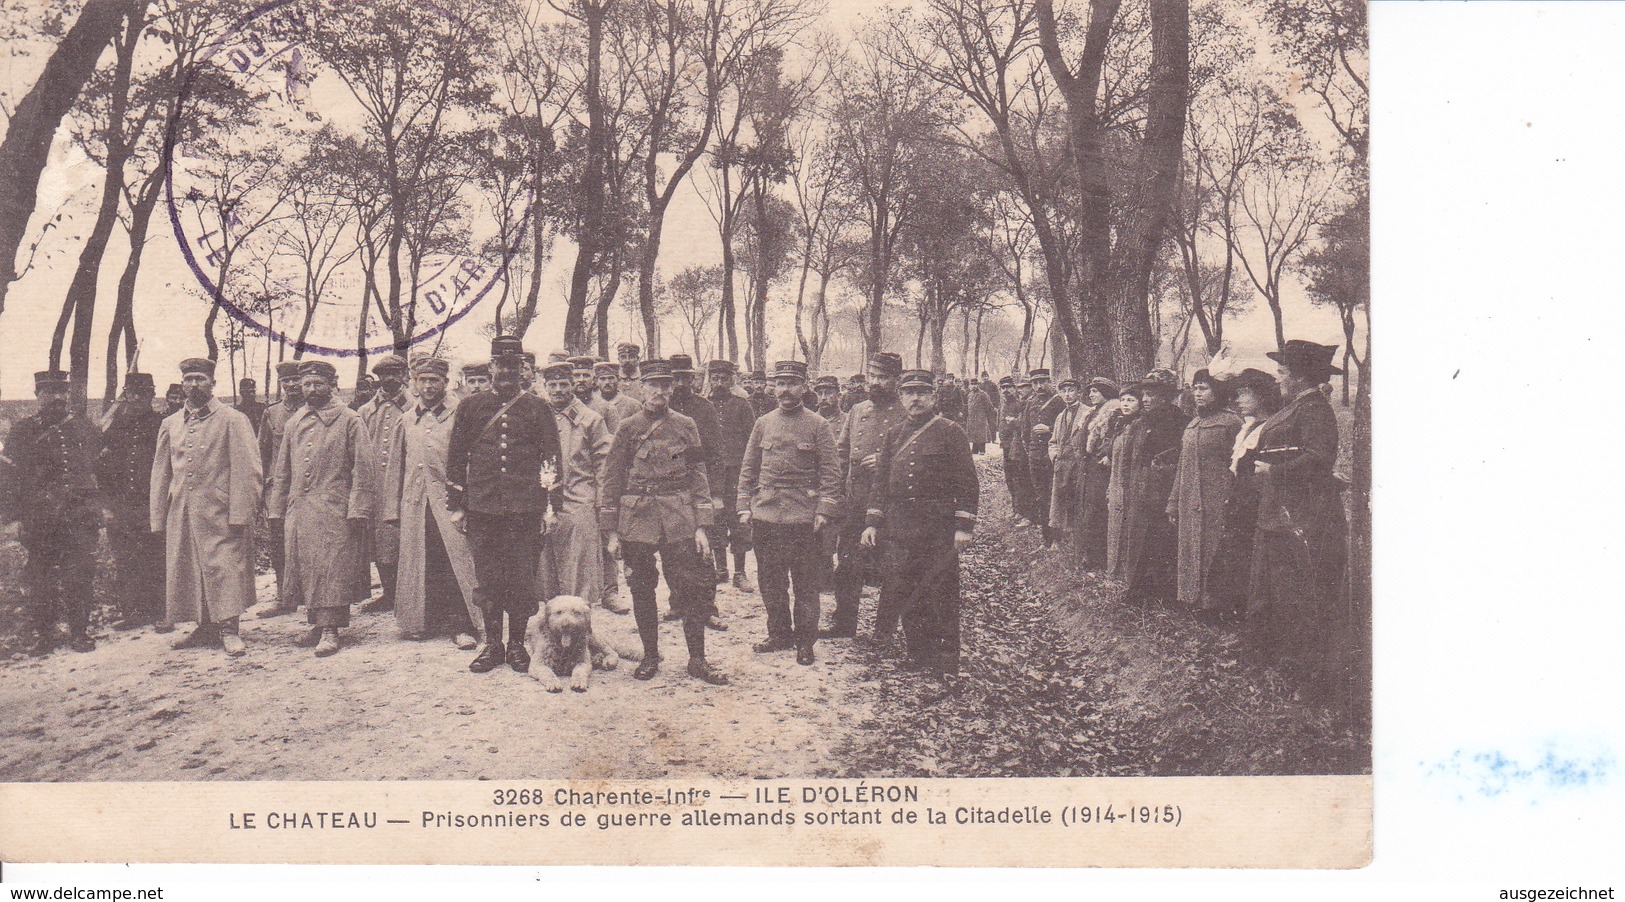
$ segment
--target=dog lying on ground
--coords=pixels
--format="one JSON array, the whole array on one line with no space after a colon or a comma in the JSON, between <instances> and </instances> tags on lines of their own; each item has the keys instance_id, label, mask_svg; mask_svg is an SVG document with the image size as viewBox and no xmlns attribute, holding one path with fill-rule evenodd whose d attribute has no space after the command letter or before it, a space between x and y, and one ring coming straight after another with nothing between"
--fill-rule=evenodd
<instances>
[{"instance_id":1,"label":"dog lying on ground","mask_svg":"<svg viewBox=\"0 0 1625 902\"><path fill-rule=\"evenodd\" d=\"M582 597L562 595L551 598L528 623L526 645L532 660L530 675L543 683L549 692L561 692L565 685L562 678L568 677L570 689L579 692L587 691L591 670L596 669L610 671L617 668L621 657L638 661L642 654L632 649L617 649L599 638L593 631L590 605Z\"/></svg>"}]
</instances>

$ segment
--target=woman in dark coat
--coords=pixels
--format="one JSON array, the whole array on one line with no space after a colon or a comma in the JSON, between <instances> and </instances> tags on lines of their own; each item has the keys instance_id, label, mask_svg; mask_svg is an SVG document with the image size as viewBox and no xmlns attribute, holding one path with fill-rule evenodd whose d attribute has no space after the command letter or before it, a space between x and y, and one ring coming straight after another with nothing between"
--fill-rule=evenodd
<instances>
[{"instance_id":1,"label":"woman in dark coat","mask_svg":"<svg viewBox=\"0 0 1625 902\"><path fill-rule=\"evenodd\" d=\"M1260 426L1253 471L1259 487L1259 511L1251 574L1248 609L1257 637L1275 658L1302 676L1310 696L1322 696L1346 682L1352 624L1343 603L1342 587L1346 554L1342 485L1333 472L1339 448L1339 430L1333 410L1319 386L1341 371L1331 364L1336 348L1294 339L1281 352L1268 355L1280 364L1280 379L1287 404Z\"/></svg>"},{"instance_id":2,"label":"woman in dark coat","mask_svg":"<svg viewBox=\"0 0 1625 902\"><path fill-rule=\"evenodd\" d=\"M1252 468L1257 455L1250 456L1260 437L1259 427L1281 407L1280 392L1274 377L1260 370L1248 368L1230 380L1235 397L1235 408L1243 421L1230 452L1229 467L1235 478L1225 506L1222 533L1205 581L1204 594L1199 612L1205 619L1220 620L1231 617L1244 610L1251 576L1252 553L1258 518L1258 484Z\"/></svg>"},{"instance_id":3,"label":"woman in dark coat","mask_svg":"<svg viewBox=\"0 0 1625 902\"><path fill-rule=\"evenodd\" d=\"M1083 444L1078 522L1076 533L1077 551L1082 566L1093 571L1106 568L1108 539L1108 495L1111 469L1110 458L1112 443L1122 428L1118 397L1121 391L1114 382L1104 377L1096 377L1090 380L1086 390L1086 400L1092 410L1081 429Z\"/></svg>"},{"instance_id":4,"label":"woman in dark coat","mask_svg":"<svg viewBox=\"0 0 1625 902\"><path fill-rule=\"evenodd\" d=\"M1192 378L1190 393L1195 414L1183 431L1177 471L1167 505L1167 514L1177 531L1177 601L1181 606L1196 609L1204 596L1204 578L1218 548L1227 501L1234 481L1230 459L1236 436L1242 424L1241 418L1227 408L1229 390L1224 382L1211 376L1204 368Z\"/></svg>"},{"instance_id":5,"label":"woman in dark coat","mask_svg":"<svg viewBox=\"0 0 1625 902\"><path fill-rule=\"evenodd\" d=\"M1128 600L1143 604L1172 600L1175 593L1175 560L1177 541L1175 530L1165 511L1177 467L1181 436L1189 418L1173 403L1178 389L1176 378L1165 370L1151 373L1144 382L1143 413L1132 433L1123 553Z\"/></svg>"}]
</instances>

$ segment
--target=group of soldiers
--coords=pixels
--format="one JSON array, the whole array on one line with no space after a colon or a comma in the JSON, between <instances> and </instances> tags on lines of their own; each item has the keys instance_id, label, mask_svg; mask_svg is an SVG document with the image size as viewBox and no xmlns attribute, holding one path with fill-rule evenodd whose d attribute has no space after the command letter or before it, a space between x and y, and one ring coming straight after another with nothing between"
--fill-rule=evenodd
<instances>
[{"instance_id":1,"label":"group of soldiers","mask_svg":"<svg viewBox=\"0 0 1625 902\"><path fill-rule=\"evenodd\" d=\"M794 652L799 664L813 664L817 639L856 637L864 585L880 585L875 637L886 642L902 632L909 667L953 674L959 667L958 556L975 530L978 490L962 400L928 370L904 370L898 354L875 353L860 376L811 378L806 364L792 359L741 377L731 361L713 360L701 375L687 354L641 361L638 346L622 342L615 362L555 352L541 366L516 337L494 338L489 360L460 368L461 390L452 392L450 362L437 356L383 357L348 405L339 400L336 367L321 359L278 363L279 401L263 406L242 384L236 408L216 399L213 359L184 359L177 396L155 406L151 374L129 373L120 400L95 424L72 409L67 372L36 373L37 413L18 422L4 448L16 470L11 512L28 555L26 588L39 655L66 643L80 652L95 648L88 621L99 529L105 526L117 573L118 629L196 623L174 647L217 646L233 657L246 653L239 623L304 610L307 627L296 641L323 658L341 651L353 606L393 612L404 637L446 636L473 655L470 671L529 670L525 631L542 600L568 594L634 617L644 650L635 678L654 678L661 661L656 587L663 574L669 590L668 620L681 620L690 676L721 686L729 680L706 656L707 630L728 630L714 603L719 583L755 592L745 567L752 551L768 624L756 653ZM255 553L265 546L276 576L276 598L255 605ZM821 590L835 594L833 623L820 631ZM631 597L630 610L619 599L621 562Z\"/></svg>"}]
</instances>

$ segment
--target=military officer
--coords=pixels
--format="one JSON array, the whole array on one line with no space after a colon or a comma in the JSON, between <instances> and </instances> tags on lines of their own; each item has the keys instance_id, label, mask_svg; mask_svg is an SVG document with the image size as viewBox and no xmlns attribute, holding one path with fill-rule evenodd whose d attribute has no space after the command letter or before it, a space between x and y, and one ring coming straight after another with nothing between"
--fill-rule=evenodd
<instances>
[{"instance_id":1,"label":"military officer","mask_svg":"<svg viewBox=\"0 0 1625 902\"><path fill-rule=\"evenodd\" d=\"M714 613L715 584L705 558L710 548L705 529L713 520L713 501L707 481L699 432L692 419L669 408L668 396L672 379L667 361L651 360L643 363L644 409L623 422L615 437L607 466L600 515L610 553L626 560L636 622L644 647L644 658L632 676L641 680L651 680L659 670L659 622L655 599L658 576L656 558L667 579L672 607L680 614L689 655L687 673L711 685L726 685L729 679L706 660L706 622Z\"/></svg>"},{"instance_id":2,"label":"military officer","mask_svg":"<svg viewBox=\"0 0 1625 902\"><path fill-rule=\"evenodd\" d=\"M839 472L833 431L826 420L804 407L801 397L806 387L806 363L782 360L774 366L772 384L779 406L755 421L739 470L737 504L739 522L752 528L757 559L758 579L768 617L768 639L753 646L759 654L796 648L798 665L812 665L820 612L818 557L822 532L839 510ZM789 594L792 583L796 599L792 617Z\"/></svg>"},{"instance_id":3,"label":"military officer","mask_svg":"<svg viewBox=\"0 0 1625 902\"><path fill-rule=\"evenodd\" d=\"M736 587L747 592L753 589L746 571L745 558L751 547L751 530L737 520L736 498L740 464L756 418L753 408L734 384L736 367L730 360L716 359L708 363L708 398L717 412L719 428L719 452L715 468L707 471L719 514L711 535L717 584L729 581L728 563L730 550L734 572L732 578Z\"/></svg>"},{"instance_id":4,"label":"military officer","mask_svg":"<svg viewBox=\"0 0 1625 902\"><path fill-rule=\"evenodd\" d=\"M841 466L843 504L836 549L837 559L835 578L836 606L832 626L824 635L833 638L853 638L856 634L860 604L870 552L859 549L865 514L870 502L878 455L887 433L905 417L897 395L897 379L902 369L900 356L890 352L877 352L870 358L866 383L868 398L851 408L837 440L837 455ZM877 638L888 639L896 628L896 618L887 611L876 623Z\"/></svg>"},{"instance_id":5,"label":"military officer","mask_svg":"<svg viewBox=\"0 0 1625 902\"><path fill-rule=\"evenodd\" d=\"M527 365L520 339L502 334L491 341L492 390L466 399L456 410L447 456L448 505L453 519L467 534L475 566L477 603L485 623L485 644L468 669L484 674L506 662L514 671L527 672L531 663L524 642L528 619L538 611L537 574L545 535L556 523L564 502L557 480L562 470L560 438L550 405L524 389L522 381ZM502 626L507 618L506 646Z\"/></svg>"},{"instance_id":6,"label":"military officer","mask_svg":"<svg viewBox=\"0 0 1625 902\"><path fill-rule=\"evenodd\" d=\"M121 615L113 628L123 630L156 623L162 633L174 628L164 619L163 572L163 547L161 539L151 533L148 521L149 492L152 464L163 416L152 408L155 387L151 374L132 372L127 374L122 397L110 412L103 434L103 448L98 463L98 481L106 511L108 539L117 565L116 595Z\"/></svg>"},{"instance_id":7,"label":"military officer","mask_svg":"<svg viewBox=\"0 0 1625 902\"><path fill-rule=\"evenodd\" d=\"M282 399L267 407L258 425L257 433L263 469L268 483L274 471L275 455L281 443L288 422L305 404L300 373L300 362L296 360L278 362L276 368ZM264 618L293 612L294 608L284 603L283 584L286 560L284 537L282 533L283 521L267 519L265 542L276 578L277 592L276 599L257 605L244 615L249 619Z\"/></svg>"},{"instance_id":8,"label":"military officer","mask_svg":"<svg viewBox=\"0 0 1625 902\"><path fill-rule=\"evenodd\" d=\"M398 438L395 433L399 430L410 401L406 388L408 365L404 358L391 354L380 359L372 369L378 386L375 398L358 410L378 468L377 486L387 491L389 485L385 479ZM375 518L369 522L369 554L377 568L382 591L379 598L366 600L360 609L364 612L393 610L396 589L399 545L399 524L383 522ZM362 589L365 593L370 589L370 584Z\"/></svg>"},{"instance_id":9,"label":"military officer","mask_svg":"<svg viewBox=\"0 0 1625 902\"><path fill-rule=\"evenodd\" d=\"M36 655L48 654L61 642L57 629L58 615L68 623L70 648L88 653L96 646L87 629L98 532L101 518L95 464L103 441L95 426L72 411L69 401L69 373L50 369L34 375L39 411L15 423L6 447L16 467L19 497L14 515L22 521L20 540L28 555L25 567L28 606L37 633L30 651Z\"/></svg>"},{"instance_id":10,"label":"military officer","mask_svg":"<svg viewBox=\"0 0 1625 902\"><path fill-rule=\"evenodd\" d=\"M936 387L929 371L911 369L899 380L899 393L908 417L888 433L877 462L875 484L861 541L865 547L874 547L884 537L888 578L883 585L881 607L901 611L910 667L957 675L959 667L959 554L970 544L978 510L978 485L968 439L962 428L934 411Z\"/></svg>"},{"instance_id":11,"label":"military officer","mask_svg":"<svg viewBox=\"0 0 1625 902\"><path fill-rule=\"evenodd\" d=\"M721 465L721 432L716 408L695 390L696 371L691 355L674 353L667 361L672 375L672 385L668 401L669 408L694 420L699 433L703 450L708 484ZM724 630L728 627L714 610L706 620L711 629ZM674 608L665 615L667 620L680 619L680 613ZM743 590L748 587L748 582L737 585Z\"/></svg>"}]
</instances>

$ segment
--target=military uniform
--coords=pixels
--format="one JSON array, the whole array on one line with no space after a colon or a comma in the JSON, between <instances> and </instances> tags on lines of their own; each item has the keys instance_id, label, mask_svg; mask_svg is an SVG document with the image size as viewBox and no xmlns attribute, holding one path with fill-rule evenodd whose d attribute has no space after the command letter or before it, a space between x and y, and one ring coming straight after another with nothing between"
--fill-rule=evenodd
<instances>
[{"instance_id":1,"label":"military uniform","mask_svg":"<svg viewBox=\"0 0 1625 902\"><path fill-rule=\"evenodd\" d=\"M740 465L757 416L749 402L729 389L710 393L710 400L717 413L719 428L719 449L715 466L707 469L718 512L717 525L711 534L717 582L728 580L728 562L731 556L734 572L745 572L745 556L752 546L752 530L738 522L736 502ZM733 363L723 360L712 360L707 368L714 374L733 372Z\"/></svg>"},{"instance_id":2,"label":"military uniform","mask_svg":"<svg viewBox=\"0 0 1625 902\"><path fill-rule=\"evenodd\" d=\"M1029 520L1043 528L1046 539L1050 538L1049 511L1052 489L1053 465L1049 455L1049 440L1055 421L1066 406L1060 395L1035 392L1027 402L1020 423L1020 432L1017 438L1024 443L1029 487ZM1047 375L1047 371L1034 370L1034 374Z\"/></svg>"},{"instance_id":3,"label":"military uniform","mask_svg":"<svg viewBox=\"0 0 1625 902\"><path fill-rule=\"evenodd\" d=\"M12 429L6 448L16 467L21 542L28 554L25 570L28 607L39 635L35 653L45 653L57 645L56 624L59 616L67 622L74 649L86 652L95 645L87 633L100 515L96 463L103 440L94 425L65 408L60 413L41 411L18 421ZM36 373L36 385L66 388L69 374L58 371Z\"/></svg>"},{"instance_id":4,"label":"military uniform","mask_svg":"<svg viewBox=\"0 0 1625 902\"><path fill-rule=\"evenodd\" d=\"M288 421L305 405L301 396L296 403L285 395L282 399L266 407L261 419L256 424L263 471L266 475L267 487L274 467L276 453L282 441ZM282 596L286 559L282 520L267 520L265 542L276 579L278 598L265 609L255 610L255 615L262 616L292 611L282 603ZM299 361L282 361L276 366L279 379L298 376Z\"/></svg>"},{"instance_id":5,"label":"military uniform","mask_svg":"<svg viewBox=\"0 0 1625 902\"><path fill-rule=\"evenodd\" d=\"M653 676L660 657L658 643L659 621L655 601L657 555L669 587L671 608L682 618L690 656L690 672L694 674L697 664L713 677L704 656L705 622L715 614L715 584L710 567L696 550L696 532L713 524L714 508L704 464L705 452L698 429L692 419L669 408L657 416L646 409L622 422L611 448L600 507L601 529L619 535L633 601L633 611L644 647L644 662L635 676L646 679ZM644 364L646 380L668 378L669 368L664 361L651 360Z\"/></svg>"},{"instance_id":6,"label":"military uniform","mask_svg":"<svg viewBox=\"0 0 1625 902\"><path fill-rule=\"evenodd\" d=\"M377 486L390 491L393 485L385 480L398 442L397 435L410 404L410 399L404 387L392 397L384 397L381 387L377 396L358 410L378 468ZM400 536L399 525L373 520L368 525L369 559L377 566L382 592L376 607L384 610L393 607L396 589ZM404 382L408 363L396 354L381 359L374 367L374 375L397 369ZM367 580L363 587L363 593L370 593L370 571L366 571Z\"/></svg>"},{"instance_id":7,"label":"military uniform","mask_svg":"<svg viewBox=\"0 0 1625 902\"><path fill-rule=\"evenodd\" d=\"M911 662L956 673L959 655L959 568L954 533L973 531L978 510L978 485L968 439L962 427L935 413L922 422L906 420L889 431L877 465L875 494L866 515L867 525L875 527L884 538L887 578L882 588L881 609L900 613Z\"/></svg>"},{"instance_id":8,"label":"military uniform","mask_svg":"<svg viewBox=\"0 0 1625 902\"><path fill-rule=\"evenodd\" d=\"M149 526L149 491L153 459L163 418L146 399L153 387L150 374L132 373L126 377L126 394L136 385L145 388L138 396L119 401L103 434L103 448L98 464L98 481L108 514L108 538L117 566L116 593L122 617L121 628L164 620L165 609L163 585L164 555L162 538L151 533Z\"/></svg>"},{"instance_id":9,"label":"military uniform","mask_svg":"<svg viewBox=\"0 0 1625 902\"><path fill-rule=\"evenodd\" d=\"M843 510L837 540L835 582L836 606L831 635L852 636L856 632L862 591L871 554L860 549L865 513L873 497L875 470L864 460L879 453L890 430L905 419L904 410L896 397L881 401L873 399L861 402L851 409L837 440L837 457L840 464L843 489ZM900 371L900 358L893 354L879 354L871 365L883 365L895 372ZM895 629L896 620L876 622L877 634L888 634Z\"/></svg>"},{"instance_id":10,"label":"military uniform","mask_svg":"<svg viewBox=\"0 0 1625 902\"><path fill-rule=\"evenodd\" d=\"M561 513L563 505L556 478L561 471L561 445L552 409L546 401L522 390L513 399L503 400L495 390L466 398L456 409L447 459L448 508L466 513L465 527L474 560L477 586L475 593L486 624L487 651L492 663L503 654L501 623L508 616L507 662L517 670L528 670L529 660L523 646L526 623L538 611L537 573L543 546L543 522L546 509ZM519 356L518 339L503 335L492 341L493 356Z\"/></svg>"},{"instance_id":11,"label":"military uniform","mask_svg":"<svg viewBox=\"0 0 1625 902\"><path fill-rule=\"evenodd\" d=\"M668 360L673 377L686 374L691 378L690 385L673 385L669 398L669 408L694 420L704 453L707 481L713 492L713 510L719 512L707 530L708 540L715 539L719 530L717 523L730 518L725 508L732 506L732 493L724 496L717 492L717 475L725 465L721 451L721 429L717 411L711 402L693 390L692 379L695 375L692 358L685 354L674 354ZM726 628L720 620L713 619L713 627L720 629ZM668 619L676 619L680 616L674 608L668 615ZM737 473L737 458L732 467ZM719 497L726 498L722 503L716 503ZM713 553L719 553L719 549L713 547ZM739 588L749 588L741 582Z\"/></svg>"},{"instance_id":12,"label":"military uniform","mask_svg":"<svg viewBox=\"0 0 1625 902\"><path fill-rule=\"evenodd\" d=\"M817 518L832 519L839 510L839 472L834 437L828 422L803 406L791 410L777 409L757 419L745 450L739 478L737 510L749 511L756 544L758 582L768 617L768 637L758 650L769 651L795 646L799 663L812 664L812 650L817 637L820 611ZM805 364L787 360L776 367L774 378L805 378ZM796 607L792 618L789 593L793 581Z\"/></svg>"}]
</instances>

